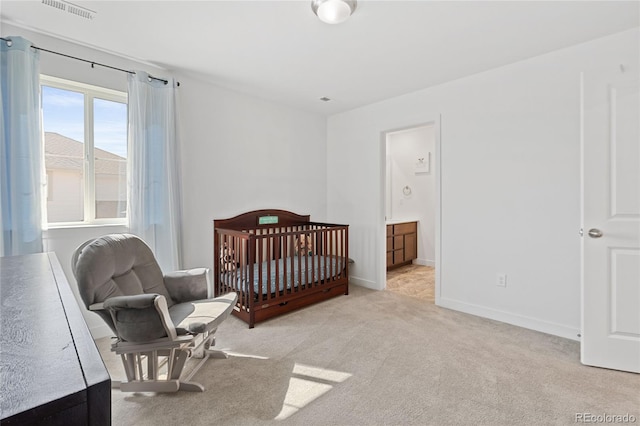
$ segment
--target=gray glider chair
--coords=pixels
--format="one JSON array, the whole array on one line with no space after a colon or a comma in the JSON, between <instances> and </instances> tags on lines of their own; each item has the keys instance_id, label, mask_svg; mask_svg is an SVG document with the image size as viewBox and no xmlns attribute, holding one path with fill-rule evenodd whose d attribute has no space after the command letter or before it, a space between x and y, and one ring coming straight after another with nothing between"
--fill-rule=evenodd
<instances>
[{"instance_id":1,"label":"gray glider chair","mask_svg":"<svg viewBox=\"0 0 640 426\"><path fill-rule=\"evenodd\" d=\"M73 253L72 267L82 299L87 309L97 313L109 326L117 337L110 350L121 356L127 378L126 382L114 382L114 386L126 392L148 392L204 391L203 385L189 381L209 357L227 357L223 352L212 350L215 330L229 315L236 303L237 295L233 293L210 299L210 289L207 269L202 268L163 274L150 248L138 237L128 234L111 234L86 242ZM186 378L181 378L184 364L192 356L202 359Z\"/></svg>"}]
</instances>

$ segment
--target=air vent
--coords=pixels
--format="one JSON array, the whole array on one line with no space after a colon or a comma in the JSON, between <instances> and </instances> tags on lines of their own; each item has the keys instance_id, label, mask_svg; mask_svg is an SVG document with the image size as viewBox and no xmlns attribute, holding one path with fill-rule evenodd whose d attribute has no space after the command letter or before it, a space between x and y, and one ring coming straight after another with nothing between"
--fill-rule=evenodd
<instances>
[{"instance_id":1,"label":"air vent","mask_svg":"<svg viewBox=\"0 0 640 426\"><path fill-rule=\"evenodd\" d=\"M42 0L42 3L49 6L65 11L66 9L66 4L60 1L56 0Z\"/></svg>"},{"instance_id":2,"label":"air vent","mask_svg":"<svg viewBox=\"0 0 640 426\"><path fill-rule=\"evenodd\" d=\"M42 4L49 6L68 13L90 20L94 18L96 12L86 8L74 4L63 0L41 0Z\"/></svg>"},{"instance_id":3,"label":"air vent","mask_svg":"<svg viewBox=\"0 0 640 426\"><path fill-rule=\"evenodd\" d=\"M88 10L83 8L77 7L73 5L69 5L67 9L68 12L76 15L86 19L93 19L93 16L94 12Z\"/></svg>"}]
</instances>

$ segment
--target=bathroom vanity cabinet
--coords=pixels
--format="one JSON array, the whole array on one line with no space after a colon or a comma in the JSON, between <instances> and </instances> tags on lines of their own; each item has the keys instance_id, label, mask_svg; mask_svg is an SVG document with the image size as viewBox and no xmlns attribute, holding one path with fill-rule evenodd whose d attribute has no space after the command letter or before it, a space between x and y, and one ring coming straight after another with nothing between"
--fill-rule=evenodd
<instances>
[{"instance_id":1,"label":"bathroom vanity cabinet","mask_svg":"<svg viewBox=\"0 0 640 426\"><path fill-rule=\"evenodd\" d=\"M403 265L410 264L412 260L417 258L417 222L406 222L390 224L386 225L387 249L387 269L393 268Z\"/></svg>"}]
</instances>

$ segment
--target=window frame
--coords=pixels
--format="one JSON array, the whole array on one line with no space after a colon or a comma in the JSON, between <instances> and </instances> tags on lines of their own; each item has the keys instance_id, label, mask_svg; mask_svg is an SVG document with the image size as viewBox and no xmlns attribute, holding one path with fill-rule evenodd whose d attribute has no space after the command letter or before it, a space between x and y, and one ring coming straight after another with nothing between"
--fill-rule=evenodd
<instances>
[{"instance_id":1,"label":"window frame","mask_svg":"<svg viewBox=\"0 0 640 426\"><path fill-rule=\"evenodd\" d=\"M43 214L43 226L49 229L75 227L119 225L129 226L128 207L124 218L96 218L95 169L94 140L94 98L125 104L128 112L128 93L84 83L41 74L40 79L40 89L42 97L42 86L71 91L83 94L84 98L84 151L83 172L85 183L83 190L83 207L84 219L80 221L56 222L49 222L47 217ZM42 143L44 148L45 141L43 124L42 135ZM47 180L44 195L48 194L49 189ZM46 198L43 203L46 209ZM127 148L129 142L127 133ZM127 167L127 182L129 167ZM128 200L128 187L127 189L127 202ZM127 165L129 160L127 156Z\"/></svg>"}]
</instances>

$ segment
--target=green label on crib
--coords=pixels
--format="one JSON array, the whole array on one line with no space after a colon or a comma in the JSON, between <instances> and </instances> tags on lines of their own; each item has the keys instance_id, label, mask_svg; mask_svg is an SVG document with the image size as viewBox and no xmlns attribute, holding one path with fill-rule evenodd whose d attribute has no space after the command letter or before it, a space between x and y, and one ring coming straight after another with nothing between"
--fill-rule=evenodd
<instances>
[{"instance_id":1,"label":"green label on crib","mask_svg":"<svg viewBox=\"0 0 640 426\"><path fill-rule=\"evenodd\" d=\"M263 216L258 218L258 223L259 225L272 224L277 224L278 222L278 216Z\"/></svg>"}]
</instances>

